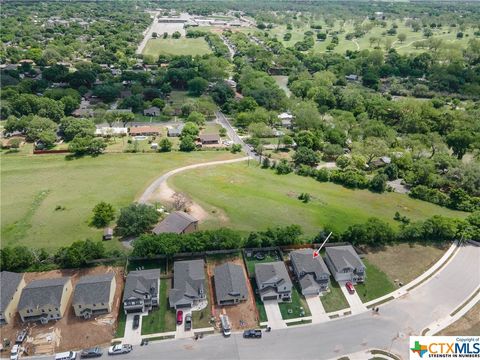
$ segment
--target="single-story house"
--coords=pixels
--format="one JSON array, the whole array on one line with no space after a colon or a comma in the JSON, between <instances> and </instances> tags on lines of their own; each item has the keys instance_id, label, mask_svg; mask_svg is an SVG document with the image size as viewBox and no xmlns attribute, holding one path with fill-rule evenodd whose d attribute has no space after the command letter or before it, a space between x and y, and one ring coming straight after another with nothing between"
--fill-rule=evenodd
<instances>
[{"instance_id":1,"label":"single-story house","mask_svg":"<svg viewBox=\"0 0 480 360\"><path fill-rule=\"evenodd\" d=\"M25 286L25 283L23 274L5 271L1 271L0 274L0 325L11 323L17 310L17 308L22 290Z\"/></svg>"},{"instance_id":2,"label":"single-story house","mask_svg":"<svg viewBox=\"0 0 480 360\"><path fill-rule=\"evenodd\" d=\"M95 131L95 135L98 136L106 137L113 136L124 136L128 135L128 128L124 127L97 127Z\"/></svg>"},{"instance_id":3,"label":"single-story house","mask_svg":"<svg viewBox=\"0 0 480 360\"><path fill-rule=\"evenodd\" d=\"M292 283L285 265L283 261L276 261L278 262L260 263L255 264L255 275L257 287L262 301L273 300L291 301Z\"/></svg>"},{"instance_id":4,"label":"single-story house","mask_svg":"<svg viewBox=\"0 0 480 360\"><path fill-rule=\"evenodd\" d=\"M144 110L143 112L145 116L158 116L162 113L161 112L160 108L153 106L149 108Z\"/></svg>"},{"instance_id":5,"label":"single-story house","mask_svg":"<svg viewBox=\"0 0 480 360\"><path fill-rule=\"evenodd\" d=\"M346 80L351 81L357 81L359 79L358 75L352 74L348 75L346 75L345 78Z\"/></svg>"},{"instance_id":6,"label":"single-story house","mask_svg":"<svg viewBox=\"0 0 480 360\"><path fill-rule=\"evenodd\" d=\"M199 136L199 140L203 146L204 145L219 144L220 142L220 136L217 134L202 134L200 135Z\"/></svg>"},{"instance_id":7,"label":"single-story house","mask_svg":"<svg viewBox=\"0 0 480 360\"><path fill-rule=\"evenodd\" d=\"M116 285L115 274L112 272L100 275L83 276L77 283L75 287L72 304L74 309L75 315L87 319L100 314L110 313L112 309Z\"/></svg>"},{"instance_id":8,"label":"single-story house","mask_svg":"<svg viewBox=\"0 0 480 360\"><path fill-rule=\"evenodd\" d=\"M181 134L184 127L184 124L179 125L174 127L169 127L167 131L167 135L170 137L179 137Z\"/></svg>"},{"instance_id":9,"label":"single-story house","mask_svg":"<svg viewBox=\"0 0 480 360\"><path fill-rule=\"evenodd\" d=\"M153 136L157 135L161 133L161 129L159 127L149 126L138 126L134 127L131 127L129 131L130 135L133 136L137 136L141 135L148 136Z\"/></svg>"},{"instance_id":10,"label":"single-story house","mask_svg":"<svg viewBox=\"0 0 480 360\"><path fill-rule=\"evenodd\" d=\"M352 245L346 245L344 246L336 246L326 247L326 254L325 261L331 273L334 277L336 281L349 281L353 283L364 282L366 277L366 267L354 249Z\"/></svg>"},{"instance_id":11,"label":"single-story house","mask_svg":"<svg viewBox=\"0 0 480 360\"><path fill-rule=\"evenodd\" d=\"M205 281L204 260L190 260L186 261L176 261L174 264L173 274L174 278L173 283L173 287L169 293L169 304L171 308L190 308L202 301L206 299L206 294Z\"/></svg>"},{"instance_id":12,"label":"single-story house","mask_svg":"<svg viewBox=\"0 0 480 360\"><path fill-rule=\"evenodd\" d=\"M375 167L382 167L387 165L391 163L391 158L387 156L383 156L371 162L371 164Z\"/></svg>"},{"instance_id":13,"label":"single-story house","mask_svg":"<svg viewBox=\"0 0 480 360\"><path fill-rule=\"evenodd\" d=\"M329 284L330 273L324 261L321 256L313 257L313 249L300 249L290 252L290 258L293 269L301 287L303 295L318 295L323 291L327 291Z\"/></svg>"},{"instance_id":14,"label":"single-story house","mask_svg":"<svg viewBox=\"0 0 480 360\"><path fill-rule=\"evenodd\" d=\"M58 320L62 318L65 313L70 296L72 292L72 283L70 277L61 277L57 278L40 280L33 281L23 288L18 305L18 311L23 322L32 321L39 321L43 324L47 323L51 320Z\"/></svg>"},{"instance_id":15,"label":"single-story house","mask_svg":"<svg viewBox=\"0 0 480 360\"><path fill-rule=\"evenodd\" d=\"M229 262L215 267L214 272L214 278L216 301L218 305L232 305L237 304L241 301L247 300L248 293L244 271L242 266Z\"/></svg>"},{"instance_id":16,"label":"single-story house","mask_svg":"<svg viewBox=\"0 0 480 360\"><path fill-rule=\"evenodd\" d=\"M152 308L158 306L159 302L160 274L160 269L151 269L147 270L138 270L129 272L126 279L123 298L123 304L125 313L143 313L152 310Z\"/></svg>"},{"instance_id":17,"label":"single-story house","mask_svg":"<svg viewBox=\"0 0 480 360\"><path fill-rule=\"evenodd\" d=\"M109 227L106 227L105 229L104 227L103 240L111 240L113 237L113 229Z\"/></svg>"},{"instance_id":18,"label":"single-story house","mask_svg":"<svg viewBox=\"0 0 480 360\"><path fill-rule=\"evenodd\" d=\"M197 230L198 226L198 220L192 216L185 212L180 211L176 211L171 213L158 224L155 227L152 231L154 234L167 233L173 233L180 234L189 233Z\"/></svg>"},{"instance_id":19,"label":"single-story house","mask_svg":"<svg viewBox=\"0 0 480 360\"><path fill-rule=\"evenodd\" d=\"M84 117L93 117L94 115L94 111L93 109L79 108L81 109L77 109L72 112L72 116L81 118Z\"/></svg>"}]
</instances>

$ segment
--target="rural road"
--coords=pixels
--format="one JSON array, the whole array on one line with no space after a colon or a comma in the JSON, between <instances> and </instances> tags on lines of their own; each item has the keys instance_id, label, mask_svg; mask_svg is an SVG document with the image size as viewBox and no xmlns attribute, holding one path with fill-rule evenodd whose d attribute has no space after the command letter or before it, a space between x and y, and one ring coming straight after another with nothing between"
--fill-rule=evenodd
<instances>
[{"instance_id":1,"label":"rural road","mask_svg":"<svg viewBox=\"0 0 480 360\"><path fill-rule=\"evenodd\" d=\"M144 33L144 37L137 48L136 53L137 54L142 54L145 47L149 39L151 38L155 24L157 20L157 16L161 13L159 11L155 11L157 12L152 13L153 16L153 20L151 25L146 29Z\"/></svg>"},{"instance_id":2,"label":"rural road","mask_svg":"<svg viewBox=\"0 0 480 360\"><path fill-rule=\"evenodd\" d=\"M174 169L162 175L152 182L143 193L138 200L138 203L148 203L153 194L160 188L160 186L172 176L176 174L187 170L210 166L233 163L248 160L248 157L243 157L234 159L208 162L195 164L190 165Z\"/></svg>"}]
</instances>

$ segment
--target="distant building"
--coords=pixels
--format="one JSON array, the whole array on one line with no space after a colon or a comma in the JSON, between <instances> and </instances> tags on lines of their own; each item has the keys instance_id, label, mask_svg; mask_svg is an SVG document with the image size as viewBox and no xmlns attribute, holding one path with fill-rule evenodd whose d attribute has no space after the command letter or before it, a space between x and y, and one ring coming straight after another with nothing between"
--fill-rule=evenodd
<instances>
[{"instance_id":1,"label":"distant building","mask_svg":"<svg viewBox=\"0 0 480 360\"><path fill-rule=\"evenodd\" d=\"M100 136L106 137L113 136L124 136L128 135L128 128L124 127L97 127L95 131L95 135Z\"/></svg>"},{"instance_id":2,"label":"distant building","mask_svg":"<svg viewBox=\"0 0 480 360\"><path fill-rule=\"evenodd\" d=\"M278 119L280 120L282 127L286 128L290 128L292 127L293 115L292 115L288 113L280 113L282 114L278 115Z\"/></svg>"},{"instance_id":3,"label":"distant building","mask_svg":"<svg viewBox=\"0 0 480 360\"><path fill-rule=\"evenodd\" d=\"M106 227L104 230L103 236L103 240L111 240L113 237L113 229L109 227Z\"/></svg>"},{"instance_id":4,"label":"distant building","mask_svg":"<svg viewBox=\"0 0 480 360\"><path fill-rule=\"evenodd\" d=\"M5 271L1 271L0 274L0 325L8 324L11 323L17 310L17 308L22 290L25 285L24 275L23 274Z\"/></svg>"},{"instance_id":5,"label":"distant building","mask_svg":"<svg viewBox=\"0 0 480 360\"><path fill-rule=\"evenodd\" d=\"M351 81L357 81L359 79L358 75L352 74L348 75L345 76L346 80Z\"/></svg>"},{"instance_id":6,"label":"distant building","mask_svg":"<svg viewBox=\"0 0 480 360\"><path fill-rule=\"evenodd\" d=\"M131 127L129 131L130 135L133 136L137 136L141 135L148 136L155 136L160 134L162 130L158 127L150 126L138 126L136 127Z\"/></svg>"},{"instance_id":7,"label":"distant building","mask_svg":"<svg viewBox=\"0 0 480 360\"><path fill-rule=\"evenodd\" d=\"M81 317L85 319L89 319L94 316L111 312L114 299L116 285L115 274L111 272L109 273L100 275L84 276L77 282L74 292L72 305L76 316Z\"/></svg>"},{"instance_id":8,"label":"distant building","mask_svg":"<svg viewBox=\"0 0 480 360\"><path fill-rule=\"evenodd\" d=\"M40 321L43 325L52 320L59 320L64 316L67 305L72 292L72 285L70 277L57 278L33 281L23 288L18 307L18 311L23 322L34 321Z\"/></svg>"},{"instance_id":9,"label":"distant building","mask_svg":"<svg viewBox=\"0 0 480 360\"><path fill-rule=\"evenodd\" d=\"M206 145L219 144L220 142L220 136L217 134L203 134L199 135L199 141L200 141L202 145Z\"/></svg>"},{"instance_id":10,"label":"distant building","mask_svg":"<svg viewBox=\"0 0 480 360\"><path fill-rule=\"evenodd\" d=\"M205 287L205 264L203 260L190 260L188 261L176 261L174 264L173 276L174 276L173 288L169 291L169 304L171 308L179 309L180 308L191 308L200 302L206 300L206 291L209 291Z\"/></svg>"},{"instance_id":11,"label":"distant building","mask_svg":"<svg viewBox=\"0 0 480 360\"><path fill-rule=\"evenodd\" d=\"M318 295L322 292L328 290L330 273L326 265L321 256L313 257L313 249L301 249L290 252L290 258L293 269L301 287L303 295Z\"/></svg>"},{"instance_id":12,"label":"distant building","mask_svg":"<svg viewBox=\"0 0 480 360\"><path fill-rule=\"evenodd\" d=\"M237 304L241 301L247 300L248 296L248 291L244 271L242 266L232 263L226 263L214 268L214 280L217 305L232 305Z\"/></svg>"},{"instance_id":13,"label":"distant building","mask_svg":"<svg viewBox=\"0 0 480 360\"><path fill-rule=\"evenodd\" d=\"M326 254L325 261L336 281L349 281L355 283L364 281L366 277L366 272L365 274L366 267L351 244L345 246L336 246L326 247Z\"/></svg>"},{"instance_id":14,"label":"distant building","mask_svg":"<svg viewBox=\"0 0 480 360\"><path fill-rule=\"evenodd\" d=\"M154 106L144 110L143 112L145 116L157 116L161 115L161 111L160 108Z\"/></svg>"},{"instance_id":15,"label":"distant building","mask_svg":"<svg viewBox=\"0 0 480 360\"><path fill-rule=\"evenodd\" d=\"M93 109L84 109L80 108L82 109L77 109L72 112L72 116L79 118L83 118L92 117L94 116L94 112Z\"/></svg>"},{"instance_id":16,"label":"distant building","mask_svg":"<svg viewBox=\"0 0 480 360\"><path fill-rule=\"evenodd\" d=\"M257 287L262 301L274 300L291 301L292 283L287 270L283 261L276 261L278 262L260 263L255 264L255 275Z\"/></svg>"},{"instance_id":17,"label":"distant building","mask_svg":"<svg viewBox=\"0 0 480 360\"><path fill-rule=\"evenodd\" d=\"M152 310L153 307L157 307L159 303L160 273L160 269L152 269L148 270L141 270L129 272L126 279L123 300L123 304L125 313L143 313Z\"/></svg>"},{"instance_id":18,"label":"distant building","mask_svg":"<svg viewBox=\"0 0 480 360\"><path fill-rule=\"evenodd\" d=\"M181 124L174 127L169 127L167 131L167 135L170 137L179 137L181 134L184 127L184 124Z\"/></svg>"},{"instance_id":19,"label":"distant building","mask_svg":"<svg viewBox=\"0 0 480 360\"><path fill-rule=\"evenodd\" d=\"M375 167L382 167L387 165L391 163L391 158L387 156L383 156L371 162L371 164Z\"/></svg>"},{"instance_id":20,"label":"distant building","mask_svg":"<svg viewBox=\"0 0 480 360\"><path fill-rule=\"evenodd\" d=\"M164 219L158 224L155 227L152 231L154 234L167 233L173 233L180 234L189 233L197 230L198 226L198 220L192 216L185 212L180 211L176 211L171 213Z\"/></svg>"}]
</instances>

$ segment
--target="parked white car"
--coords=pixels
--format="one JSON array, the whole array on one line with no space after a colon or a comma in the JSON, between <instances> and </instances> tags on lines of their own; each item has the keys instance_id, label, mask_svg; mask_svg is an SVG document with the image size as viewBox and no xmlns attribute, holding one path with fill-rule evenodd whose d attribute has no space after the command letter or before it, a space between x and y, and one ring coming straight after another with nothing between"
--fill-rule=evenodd
<instances>
[{"instance_id":1,"label":"parked white car","mask_svg":"<svg viewBox=\"0 0 480 360\"><path fill-rule=\"evenodd\" d=\"M133 348L132 345L126 344L119 344L117 345L111 346L108 351L109 356L110 355L113 355L126 354L132 351Z\"/></svg>"},{"instance_id":2,"label":"parked white car","mask_svg":"<svg viewBox=\"0 0 480 360\"><path fill-rule=\"evenodd\" d=\"M14 345L11 350L10 356L10 360L18 360L19 358L19 352L20 350L19 345Z\"/></svg>"}]
</instances>

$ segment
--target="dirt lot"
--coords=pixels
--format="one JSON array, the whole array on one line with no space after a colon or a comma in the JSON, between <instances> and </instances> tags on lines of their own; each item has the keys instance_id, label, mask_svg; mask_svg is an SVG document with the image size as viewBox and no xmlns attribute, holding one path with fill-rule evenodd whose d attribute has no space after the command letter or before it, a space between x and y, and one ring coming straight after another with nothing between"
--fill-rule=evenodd
<instances>
[{"instance_id":1,"label":"dirt lot","mask_svg":"<svg viewBox=\"0 0 480 360\"><path fill-rule=\"evenodd\" d=\"M243 261L240 255L230 256L226 255L222 258L218 257L209 257L207 260L207 267L212 301L212 313L215 317L217 322L217 329L221 328L219 315L223 314L227 314L230 320L232 326L232 330L242 330L256 327L258 324L257 313L253 291L251 287ZM230 306L220 306L216 305L215 293L213 277L215 266L222 264L226 262L231 262L242 266L247 284L249 294L249 298L245 301L239 304ZM244 323L241 325L240 320Z\"/></svg>"},{"instance_id":2,"label":"dirt lot","mask_svg":"<svg viewBox=\"0 0 480 360\"><path fill-rule=\"evenodd\" d=\"M6 325L1 328L1 339L7 338L14 343L17 332L26 327L29 331L27 340L24 344L28 355L48 354L61 351L87 348L96 345L104 345L109 344L115 332L117 315L119 310L124 283L123 278L123 268L117 267L99 266L92 268L78 270L73 269L34 273L25 273L25 279L26 283L36 280L66 276L71 276L73 288L80 277L87 275L102 274L113 270L116 275L116 290L112 312L92 319L86 320L76 317L72 305L73 293L68 302L66 313L61 320L42 325L38 322L23 324L18 313L13 324Z\"/></svg>"},{"instance_id":3,"label":"dirt lot","mask_svg":"<svg viewBox=\"0 0 480 360\"><path fill-rule=\"evenodd\" d=\"M457 321L446 328L436 335L443 336L478 336L480 333L480 303L478 303L470 309L466 314Z\"/></svg>"}]
</instances>

